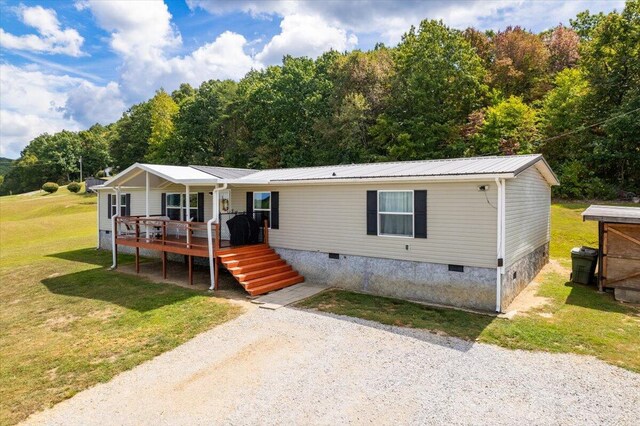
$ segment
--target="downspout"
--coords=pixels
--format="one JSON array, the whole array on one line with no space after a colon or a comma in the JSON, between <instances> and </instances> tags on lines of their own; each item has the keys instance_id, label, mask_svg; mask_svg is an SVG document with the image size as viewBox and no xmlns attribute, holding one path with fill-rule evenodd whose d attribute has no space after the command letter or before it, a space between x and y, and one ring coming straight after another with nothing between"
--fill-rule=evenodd
<instances>
[{"instance_id":1,"label":"downspout","mask_svg":"<svg viewBox=\"0 0 640 426\"><path fill-rule=\"evenodd\" d=\"M225 190L228 184L224 183L221 187L217 187L213 189L212 196L212 217L207 223L208 245L209 262L210 270L210 282L211 284L209 289L210 291L214 290L215 286L215 271L214 258L213 241L212 224L218 222L218 214L219 202L215 202L218 200L218 195L219 191Z\"/></svg>"},{"instance_id":2,"label":"downspout","mask_svg":"<svg viewBox=\"0 0 640 426\"><path fill-rule=\"evenodd\" d=\"M149 173L147 170L145 173L145 190L146 188L145 195L145 214L146 218L149 218L149 190L150 186L149 179ZM148 222L145 222L145 236L148 240L149 238L149 231Z\"/></svg>"},{"instance_id":3,"label":"downspout","mask_svg":"<svg viewBox=\"0 0 640 426\"><path fill-rule=\"evenodd\" d=\"M97 243L96 250L100 249L100 202L101 192L97 190L97 212L96 216L97 224Z\"/></svg>"},{"instance_id":4,"label":"downspout","mask_svg":"<svg viewBox=\"0 0 640 426\"><path fill-rule=\"evenodd\" d=\"M110 269L116 269L117 265L116 242L117 229L116 220L120 215L121 208L120 191L120 187L116 187L114 190L116 194L116 214L112 216L111 221L112 219L112 259L113 263Z\"/></svg>"},{"instance_id":5,"label":"downspout","mask_svg":"<svg viewBox=\"0 0 640 426\"><path fill-rule=\"evenodd\" d=\"M497 187L497 256L496 279L496 312L501 312L502 308L501 304L502 292L502 280L505 268L504 266L505 252L505 183L504 179L500 179L496 178L495 180Z\"/></svg>"}]
</instances>

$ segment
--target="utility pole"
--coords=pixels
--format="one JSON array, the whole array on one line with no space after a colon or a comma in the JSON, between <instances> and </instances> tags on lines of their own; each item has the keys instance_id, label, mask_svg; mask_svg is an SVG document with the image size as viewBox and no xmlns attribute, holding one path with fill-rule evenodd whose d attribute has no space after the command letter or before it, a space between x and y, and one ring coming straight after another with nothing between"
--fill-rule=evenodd
<instances>
[{"instance_id":1,"label":"utility pole","mask_svg":"<svg viewBox=\"0 0 640 426\"><path fill-rule=\"evenodd\" d=\"M80 183L84 182L83 181L83 177L82 162L82 157L81 155L79 159L80 163Z\"/></svg>"}]
</instances>

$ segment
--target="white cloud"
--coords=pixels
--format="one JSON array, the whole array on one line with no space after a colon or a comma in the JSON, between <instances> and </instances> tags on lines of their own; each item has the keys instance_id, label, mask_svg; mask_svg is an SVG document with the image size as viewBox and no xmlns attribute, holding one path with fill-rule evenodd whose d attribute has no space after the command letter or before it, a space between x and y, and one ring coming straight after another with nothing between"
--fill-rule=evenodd
<instances>
[{"instance_id":1,"label":"white cloud","mask_svg":"<svg viewBox=\"0 0 640 426\"><path fill-rule=\"evenodd\" d=\"M65 118L79 123L86 127L90 126L96 123L106 124L117 120L122 114L126 107L121 95L119 85L114 82L110 82L105 86L97 86L87 81L81 81L78 85L70 90L63 109Z\"/></svg>"},{"instance_id":2,"label":"white cloud","mask_svg":"<svg viewBox=\"0 0 640 426\"><path fill-rule=\"evenodd\" d=\"M166 4L161 1L108 1L90 0L76 5L81 8L89 8L96 19L99 26L104 29L111 32L110 46L117 53L127 58L135 58L143 61L154 60L162 56L165 49L179 47L182 42L181 35L171 24L171 15Z\"/></svg>"},{"instance_id":3,"label":"white cloud","mask_svg":"<svg viewBox=\"0 0 640 426\"><path fill-rule=\"evenodd\" d=\"M268 65L280 63L284 55L316 57L330 49L341 51L349 50L357 45L357 38L354 33L349 34L343 29L332 26L317 17L306 15L293 14L284 17L280 24L281 33L275 36L266 44L261 52L256 55L256 59L262 63Z\"/></svg>"},{"instance_id":4,"label":"white cloud","mask_svg":"<svg viewBox=\"0 0 640 426\"><path fill-rule=\"evenodd\" d=\"M209 79L239 79L251 69L262 66L243 50L248 43L244 36L228 31L221 34L213 41L184 56L176 55L175 51L182 45L182 38L171 22L172 16L163 2L134 1L128 2L109 2L92 0L77 4L80 7L90 9L101 28L111 32L110 44L113 50L123 58L120 78L122 91L129 102L138 102L149 97L161 86L170 91L178 87L180 83L187 82L196 86Z\"/></svg>"},{"instance_id":5,"label":"white cloud","mask_svg":"<svg viewBox=\"0 0 640 426\"><path fill-rule=\"evenodd\" d=\"M81 48L84 41L83 37L74 29L68 28L62 29L60 23L57 18L56 12L52 9L46 9L40 6L29 7L23 6L19 6L16 10L19 17L25 25L35 28L39 35L33 34L29 34L17 36L6 32L0 27L0 46L13 50L22 50L45 53L56 54L64 54L76 57L84 55Z\"/></svg>"},{"instance_id":6,"label":"white cloud","mask_svg":"<svg viewBox=\"0 0 640 426\"><path fill-rule=\"evenodd\" d=\"M452 27L463 29L470 25L481 29L500 29L507 25L518 25L538 31L557 25L561 21L565 23L578 12L587 9L594 11L607 11L624 6L624 0L572 1L497 0L461 0L439 1L407 0L369 0L351 1L329 0L303 0L299 1L281 0L219 0L215 1L203 0L186 0L192 10L200 8L217 15L240 11L255 17L264 16L277 16L286 17L293 14L302 14L322 19L330 25L360 34L375 34L385 43L396 44L411 25L417 26L422 19L443 19L446 24Z\"/></svg>"},{"instance_id":7,"label":"white cloud","mask_svg":"<svg viewBox=\"0 0 640 426\"><path fill-rule=\"evenodd\" d=\"M96 122L107 123L117 119L124 109L124 103L117 98L118 91L116 83L111 83L104 87L100 87L80 78L49 74L32 66L23 68L1 63L0 68L0 136L0 155L15 158L31 139L45 132L53 133L64 129L71 130L80 130Z\"/></svg>"}]
</instances>

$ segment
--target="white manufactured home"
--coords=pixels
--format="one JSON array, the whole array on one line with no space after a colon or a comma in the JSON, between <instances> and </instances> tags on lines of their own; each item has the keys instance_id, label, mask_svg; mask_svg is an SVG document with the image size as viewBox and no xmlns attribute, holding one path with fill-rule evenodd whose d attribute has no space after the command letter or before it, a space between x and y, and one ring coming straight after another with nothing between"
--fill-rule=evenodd
<instances>
[{"instance_id":1,"label":"white manufactured home","mask_svg":"<svg viewBox=\"0 0 640 426\"><path fill-rule=\"evenodd\" d=\"M201 166L132 165L99 187L98 226L99 247L114 251L114 268L118 250L149 256L162 256L165 273L167 257L184 256L190 267L195 258L202 258L210 265L212 290L217 286L218 269L225 267L252 296L309 280L369 293L489 311L501 311L548 261L551 186L559 182L541 154L516 156L471 158L264 170L256 170Z\"/></svg>"}]
</instances>

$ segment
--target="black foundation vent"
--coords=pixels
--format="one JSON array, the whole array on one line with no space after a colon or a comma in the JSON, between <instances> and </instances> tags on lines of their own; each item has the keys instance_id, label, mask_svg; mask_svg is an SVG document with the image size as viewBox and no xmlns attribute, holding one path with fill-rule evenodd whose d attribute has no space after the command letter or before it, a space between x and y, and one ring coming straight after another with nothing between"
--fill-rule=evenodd
<instances>
[{"instance_id":1,"label":"black foundation vent","mask_svg":"<svg viewBox=\"0 0 640 426\"><path fill-rule=\"evenodd\" d=\"M448 266L448 270L452 272L464 272L464 266L460 265L455 265L449 264Z\"/></svg>"},{"instance_id":2,"label":"black foundation vent","mask_svg":"<svg viewBox=\"0 0 640 426\"><path fill-rule=\"evenodd\" d=\"M330 259L339 259L340 257L339 253L329 253L328 255Z\"/></svg>"}]
</instances>

